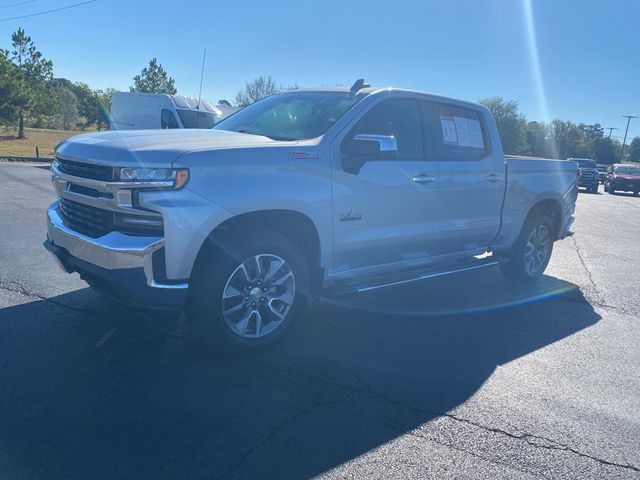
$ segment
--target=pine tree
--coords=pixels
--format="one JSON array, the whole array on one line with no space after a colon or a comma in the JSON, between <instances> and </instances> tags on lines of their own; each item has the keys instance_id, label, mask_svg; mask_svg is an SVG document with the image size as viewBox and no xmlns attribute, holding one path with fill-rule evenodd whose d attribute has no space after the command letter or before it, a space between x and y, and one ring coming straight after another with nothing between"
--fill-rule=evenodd
<instances>
[{"instance_id":1,"label":"pine tree","mask_svg":"<svg viewBox=\"0 0 640 480\"><path fill-rule=\"evenodd\" d=\"M150 60L148 67L143 69L139 75L133 77L134 85L129 88L131 92L167 94L173 95L177 93L174 79L168 76L162 65L158 61L156 57Z\"/></svg>"}]
</instances>

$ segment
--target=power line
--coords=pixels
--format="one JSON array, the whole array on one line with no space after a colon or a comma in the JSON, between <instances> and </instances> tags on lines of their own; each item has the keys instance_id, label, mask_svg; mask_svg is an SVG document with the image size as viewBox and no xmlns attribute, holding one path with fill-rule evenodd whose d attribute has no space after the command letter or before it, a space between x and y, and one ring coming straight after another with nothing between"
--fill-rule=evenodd
<instances>
[{"instance_id":1,"label":"power line","mask_svg":"<svg viewBox=\"0 0 640 480\"><path fill-rule=\"evenodd\" d=\"M30 14L4 18L0 18L0 22L8 21L30 17L42 15L69 9L80 6L96 2L97 0L89 0L82 2L78 3L45 11L38 12Z\"/></svg>"},{"instance_id":2,"label":"power line","mask_svg":"<svg viewBox=\"0 0 640 480\"><path fill-rule=\"evenodd\" d=\"M0 6L0 9L6 8L23 5L25 4L32 3L39 0L26 0L24 1L18 2Z\"/></svg>"}]
</instances>

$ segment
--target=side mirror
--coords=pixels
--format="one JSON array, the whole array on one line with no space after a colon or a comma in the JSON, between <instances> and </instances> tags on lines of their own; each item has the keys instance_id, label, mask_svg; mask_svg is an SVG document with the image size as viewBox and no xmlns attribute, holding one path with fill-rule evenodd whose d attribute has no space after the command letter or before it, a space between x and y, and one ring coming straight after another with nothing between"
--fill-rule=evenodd
<instances>
[{"instance_id":1,"label":"side mirror","mask_svg":"<svg viewBox=\"0 0 640 480\"><path fill-rule=\"evenodd\" d=\"M397 152L397 142L394 136L371 134L359 134L345 141L343 145L343 153L350 157L358 157L362 156L371 157L378 157L382 156L386 158L395 156Z\"/></svg>"},{"instance_id":2,"label":"side mirror","mask_svg":"<svg viewBox=\"0 0 640 480\"><path fill-rule=\"evenodd\" d=\"M383 159L392 159L396 157L397 151L397 141L395 137L388 135L366 134L358 134L353 137L344 141L342 145L342 152L345 156L343 159L343 166L344 170L350 173L357 174L366 162Z\"/></svg>"}]
</instances>

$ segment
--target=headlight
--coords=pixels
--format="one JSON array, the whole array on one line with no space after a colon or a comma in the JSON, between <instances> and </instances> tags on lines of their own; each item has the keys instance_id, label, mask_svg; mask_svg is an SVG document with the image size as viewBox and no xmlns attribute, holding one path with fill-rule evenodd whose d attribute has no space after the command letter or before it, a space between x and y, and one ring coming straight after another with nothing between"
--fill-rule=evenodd
<instances>
[{"instance_id":1,"label":"headlight","mask_svg":"<svg viewBox=\"0 0 640 480\"><path fill-rule=\"evenodd\" d=\"M125 182L136 182L143 183L160 187L179 189L183 187L187 182L189 178L189 173L188 169L158 168L122 168L120 171L120 181Z\"/></svg>"}]
</instances>

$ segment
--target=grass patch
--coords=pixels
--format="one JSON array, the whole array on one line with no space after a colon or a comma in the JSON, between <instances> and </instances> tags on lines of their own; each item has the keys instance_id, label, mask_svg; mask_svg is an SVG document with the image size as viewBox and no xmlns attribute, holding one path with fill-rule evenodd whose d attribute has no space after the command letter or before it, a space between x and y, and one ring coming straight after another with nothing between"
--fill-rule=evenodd
<instances>
[{"instance_id":1,"label":"grass patch","mask_svg":"<svg viewBox=\"0 0 640 480\"><path fill-rule=\"evenodd\" d=\"M36 157L36 145L39 149L39 153L40 157L54 157L54 147L63 140L77 134L88 133L88 131L72 131L41 129L25 128L25 139L20 139L15 136L10 134L0 133L0 156L15 156Z\"/></svg>"}]
</instances>

